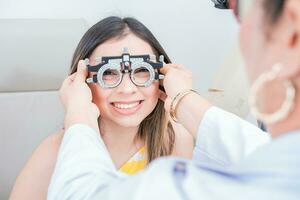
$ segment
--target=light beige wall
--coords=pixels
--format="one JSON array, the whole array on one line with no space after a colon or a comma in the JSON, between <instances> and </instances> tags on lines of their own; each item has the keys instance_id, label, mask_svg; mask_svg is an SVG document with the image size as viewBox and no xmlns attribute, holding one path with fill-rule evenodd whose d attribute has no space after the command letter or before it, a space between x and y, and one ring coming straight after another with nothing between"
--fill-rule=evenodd
<instances>
[{"instance_id":1,"label":"light beige wall","mask_svg":"<svg viewBox=\"0 0 300 200\"><path fill-rule=\"evenodd\" d=\"M228 53L223 63L216 72L212 80L210 89L205 94L211 101L220 107L225 109L238 115L244 118L249 115L248 101L249 89L249 85L247 76L245 70L243 60L242 60L238 43L236 42Z\"/></svg>"}]
</instances>

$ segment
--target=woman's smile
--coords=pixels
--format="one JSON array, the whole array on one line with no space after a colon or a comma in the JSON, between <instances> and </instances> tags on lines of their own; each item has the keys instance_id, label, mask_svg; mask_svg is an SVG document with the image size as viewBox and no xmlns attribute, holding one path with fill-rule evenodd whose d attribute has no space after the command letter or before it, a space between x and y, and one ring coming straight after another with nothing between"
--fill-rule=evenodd
<instances>
[{"instance_id":1,"label":"woman's smile","mask_svg":"<svg viewBox=\"0 0 300 200\"><path fill-rule=\"evenodd\" d=\"M110 103L114 110L123 115L130 115L136 113L142 106L142 104L144 100L139 100L137 101L122 101L114 102Z\"/></svg>"}]
</instances>

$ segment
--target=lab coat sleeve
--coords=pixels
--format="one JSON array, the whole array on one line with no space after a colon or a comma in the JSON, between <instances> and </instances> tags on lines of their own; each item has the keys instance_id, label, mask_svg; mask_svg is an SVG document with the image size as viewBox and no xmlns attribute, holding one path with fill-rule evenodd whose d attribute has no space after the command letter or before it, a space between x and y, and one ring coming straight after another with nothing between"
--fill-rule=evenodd
<instances>
[{"instance_id":1,"label":"lab coat sleeve","mask_svg":"<svg viewBox=\"0 0 300 200\"><path fill-rule=\"evenodd\" d=\"M108 183L124 178L125 175L117 171L106 148L104 143L100 136L100 134L96 132L91 128L86 125L81 124L77 124L72 126L66 131L60 148L56 165L48 190L47 199L55 199L59 200L68 199L86 199L88 194L90 194L93 189L106 187Z\"/></svg>"},{"instance_id":2,"label":"lab coat sleeve","mask_svg":"<svg viewBox=\"0 0 300 200\"><path fill-rule=\"evenodd\" d=\"M228 166L235 163L239 161L243 158L251 153L260 146L269 142L270 138L269 134L263 131L257 127L240 118L235 115L228 112L222 110L216 107L211 107L205 114L203 119L199 127L194 150L193 159L196 162L207 163L219 166Z\"/></svg>"}]
</instances>

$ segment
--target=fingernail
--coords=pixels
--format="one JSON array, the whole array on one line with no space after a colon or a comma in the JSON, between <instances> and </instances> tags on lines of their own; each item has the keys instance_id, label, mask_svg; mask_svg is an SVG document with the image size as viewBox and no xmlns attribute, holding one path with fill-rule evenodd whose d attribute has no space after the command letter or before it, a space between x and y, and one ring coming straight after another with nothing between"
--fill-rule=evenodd
<instances>
[{"instance_id":1,"label":"fingernail","mask_svg":"<svg viewBox=\"0 0 300 200\"><path fill-rule=\"evenodd\" d=\"M89 65L89 59L87 57L85 60L84 58L84 63L86 66Z\"/></svg>"},{"instance_id":2,"label":"fingernail","mask_svg":"<svg viewBox=\"0 0 300 200\"><path fill-rule=\"evenodd\" d=\"M80 60L79 62L79 66L77 66L83 69L87 68L86 67L85 61L84 60Z\"/></svg>"}]
</instances>

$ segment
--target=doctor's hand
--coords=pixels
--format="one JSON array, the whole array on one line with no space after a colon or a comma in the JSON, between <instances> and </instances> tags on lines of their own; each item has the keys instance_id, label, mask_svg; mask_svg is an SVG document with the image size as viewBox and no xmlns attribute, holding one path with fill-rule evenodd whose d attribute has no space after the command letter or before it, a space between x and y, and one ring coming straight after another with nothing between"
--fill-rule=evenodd
<instances>
[{"instance_id":1,"label":"doctor's hand","mask_svg":"<svg viewBox=\"0 0 300 200\"><path fill-rule=\"evenodd\" d=\"M211 106L210 102L208 101L198 94L194 92L190 92L183 96L179 95L193 88L193 83L192 72L185 67L181 65L171 64L166 64L162 69L161 67L160 72L165 75L165 76L162 82L165 92L161 92L160 99L165 102L164 106L166 111L170 114L171 110L173 114L176 118L178 123L182 124L187 131L192 134L194 138L198 138L197 137L198 128L206 112ZM181 100L174 104L176 98ZM172 102L174 103L172 107Z\"/></svg>"},{"instance_id":2,"label":"doctor's hand","mask_svg":"<svg viewBox=\"0 0 300 200\"><path fill-rule=\"evenodd\" d=\"M92 94L90 89L85 81L88 75L88 71L82 59L78 64L77 72L67 77L64 81L61 87L59 92L61 101L66 111L65 116L65 122L64 120L65 129L69 128L73 124L79 123L88 125L94 129L98 132L98 123L97 121L100 114L98 107L92 102Z\"/></svg>"},{"instance_id":3,"label":"doctor's hand","mask_svg":"<svg viewBox=\"0 0 300 200\"><path fill-rule=\"evenodd\" d=\"M162 92L161 97L165 102L165 108L167 112L169 112L172 99L178 94L181 92L186 91L193 88L192 72L183 66L182 65L172 64L166 64L160 70L161 73L165 75L164 80L163 78L162 84L165 90L165 94L163 93Z\"/></svg>"}]
</instances>

